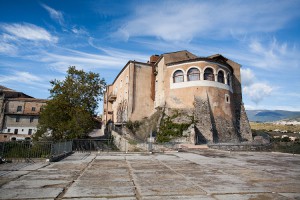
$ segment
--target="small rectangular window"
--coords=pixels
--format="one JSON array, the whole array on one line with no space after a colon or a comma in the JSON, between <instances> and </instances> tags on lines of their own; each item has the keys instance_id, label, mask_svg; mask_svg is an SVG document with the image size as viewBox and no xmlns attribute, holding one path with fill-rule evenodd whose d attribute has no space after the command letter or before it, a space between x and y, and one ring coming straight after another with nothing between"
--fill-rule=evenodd
<instances>
[{"instance_id":1,"label":"small rectangular window","mask_svg":"<svg viewBox=\"0 0 300 200\"><path fill-rule=\"evenodd\" d=\"M29 129L28 131L28 135L31 135L32 133L32 129Z\"/></svg>"},{"instance_id":2,"label":"small rectangular window","mask_svg":"<svg viewBox=\"0 0 300 200\"><path fill-rule=\"evenodd\" d=\"M35 111L37 109L34 107L32 107L32 111Z\"/></svg>"},{"instance_id":3,"label":"small rectangular window","mask_svg":"<svg viewBox=\"0 0 300 200\"><path fill-rule=\"evenodd\" d=\"M17 112L21 112L22 110L22 106L18 106L17 108Z\"/></svg>"},{"instance_id":4,"label":"small rectangular window","mask_svg":"<svg viewBox=\"0 0 300 200\"><path fill-rule=\"evenodd\" d=\"M34 117L30 117L30 122L31 124L34 120Z\"/></svg>"},{"instance_id":5,"label":"small rectangular window","mask_svg":"<svg viewBox=\"0 0 300 200\"><path fill-rule=\"evenodd\" d=\"M10 129L8 129L7 132L10 133Z\"/></svg>"},{"instance_id":6,"label":"small rectangular window","mask_svg":"<svg viewBox=\"0 0 300 200\"><path fill-rule=\"evenodd\" d=\"M227 94L225 94L225 101L226 103L230 103L230 96Z\"/></svg>"},{"instance_id":7,"label":"small rectangular window","mask_svg":"<svg viewBox=\"0 0 300 200\"><path fill-rule=\"evenodd\" d=\"M18 134L18 129L14 129L14 134Z\"/></svg>"},{"instance_id":8,"label":"small rectangular window","mask_svg":"<svg viewBox=\"0 0 300 200\"><path fill-rule=\"evenodd\" d=\"M20 122L20 117L18 115L16 118L16 122Z\"/></svg>"}]
</instances>

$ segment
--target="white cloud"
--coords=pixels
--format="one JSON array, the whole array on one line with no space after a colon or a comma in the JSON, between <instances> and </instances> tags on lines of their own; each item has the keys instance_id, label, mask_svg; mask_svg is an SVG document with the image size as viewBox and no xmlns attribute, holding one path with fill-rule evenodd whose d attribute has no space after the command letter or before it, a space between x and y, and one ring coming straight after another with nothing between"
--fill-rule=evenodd
<instances>
[{"instance_id":1,"label":"white cloud","mask_svg":"<svg viewBox=\"0 0 300 200\"><path fill-rule=\"evenodd\" d=\"M255 83L248 86L245 86L243 89L243 91L251 100L252 101L257 104L262 101L265 97L269 96L273 90L273 88L269 85L265 83Z\"/></svg>"},{"instance_id":2,"label":"white cloud","mask_svg":"<svg viewBox=\"0 0 300 200\"><path fill-rule=\"evenodd\" d=\"M255 76L252 70L248 68L244 69L245 68L241 68L241 74L242 82L243 86L251 86L249 85L253 84L254 80L255 80Z\"/></svg>"},{"instance_id":3,"label":"white cloud","mask_svg":"<svg viewBox=\"0 0 300 200\"><path fill-rule=\"evenodd\" d=\"M43 8L45 8L48 12L49 13L51 18L56 21L61 25L65 24L64 23L64 18L62 12L56 10L44 4L41 4Z\"/></svg>"},{"instance_id":4,"label":"white cloud","mask_svg":"<svg viewBox=\"0 0 300 200\"><path fill-rule=\"evenodd\" d=\"M45 41L57 43L58 38L53 36L47 31L43 28L35 25L26 23L20 24L15 23L13 24L1 24L1 28L9 34L11 38L16 38L23 39L31 41Z\"/></svg>"},{"instance_id":5,"label":"white cloud","mask_svg":"<svg viewBox=\"0 0 300 200\"><path fill-rule=\"evenodd\" d=\"M2 83L14 81L22 82L27 83L29 83L43 80L39 77L29 73L29 72L18 71L14 71L12 75L0 75L1 78L0 81Z\"/></svg>"},{"instance_id":6,"label":"white cloud","mask_svg":"<svg viewBox=\"0 0 300 200\"><path fill-rule=\"evenodd\" d=\"M274 85L273 87L266 83L264 83L257 79L254 73L251 69L247 68L246 69L242 68L241 69L241 75L243 90L244 95L250 99L250 100L256 104L260 103L263 99L271 94L274 89Z\"/></svg>"},{"instance_id":7,"label":"white cloud","mask_svg":"<svg viewBox=\"0 0 300 200\"><path fill-rule=\"evenodd\" d=\"M255 105L246 104L244 105L247 111L248 110L278 110L295 111L300 111L300 106L298 105L294 106L284 105Z\"/></svg>"},{"instance_id":8,"label":"white cloud","mask_svg":"<svg viewBox=\"0 0 300 200\"><path fill-rule=\"evenodd\" d=\"M0 53L12 55L15 55L17 52L17 47L11 44L1 41L0 42Z\"/></svg>"},{"instance_id":9,"label":"white cloud","mask_svg":"<svg viewBox=\"0 0 300 200\"><path fill-rule=\"evenodd\" d=\"M115 35L124 39L137 36L153 36L168 41L190 41L194 38L209 37L213 38L234 35L242 35L250 33L265 32L271 32L282 29L284 25L296 16L300 16L298 11L299 5L297 1L279 1L272 0L268 1L206 1L169 1L159 2L159 6L155 3L140 5L135 8L135 15L125 21L123 26L119 28Z\"/></svg>"}]
</instances>

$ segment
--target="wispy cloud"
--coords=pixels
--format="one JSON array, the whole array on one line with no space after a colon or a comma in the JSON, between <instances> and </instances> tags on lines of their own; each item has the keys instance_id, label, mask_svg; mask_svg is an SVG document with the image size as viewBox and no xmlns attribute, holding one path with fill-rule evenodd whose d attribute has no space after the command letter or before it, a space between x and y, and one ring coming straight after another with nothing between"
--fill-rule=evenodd
<instances>
[{"instance_id":1,"label":"wispy cloud","mask_svg":"<svg viewBox=\"0 0 300 200\"><path fill-rule=\"evenodd\" d=\"M105 69L114 69L118 70L122 68L128 61L128 57L119 57L115 55L99 54L88 53L80 51L64 48L56 47L54 51L50 52L51 51L41 51L33 55L29 55L25 57L26 59L36 61L47 64L47 66L51 67L52 69L61 73L65 73L69 66L75 66L78 68L86 70Z\"/></svg>"},{"instance_id":2,"label":"wispy cloud","mask_svg":"<svg viewBox=\"0 0 300 200\"><path fill-rule=\"evenodd\" d=\"M101 51L110 56L118 58L123 60L126 62L129 60L137 60L143 62L144 62L148 61L149 57L149 55L138 52L134 52L132 51L119 49L113 48L102 47L101 45L97 45L97 41L94 38L90 37L88 41L88 42L92 47Z\"/></svg>"},{"instance_id":3,"label":"wispy cloud","mask_svg":"<svg viewBox=\"0 0 300 200\"><path fill-rule=\"evenodd\" d=\"M58 37L54 36L44 28L32 24L26 23L16 23L10 24L2 23L0 26L0 53L7 56L13 57L17 57L23 55L25 51L25 53L32 53L39 50L40 48L44 48L45 46L50 47L48 46L55 45L58 41Z\"/></svg>"},{"instance_id":4,"label":"wispy cloud","mask_svg":"<svg viewBox=\"0 0 300 200\"><path fill-rule=\"evenodd\" d=\"M2 75L0 75L0 82L1 84L6 83L4 84L15 83L13 84L20 83L38 87L41 88L49 88L49 84L46 84L44 80L44 79L29 72L24 71L20 71L12 70L10 74Z\"/></svg>"},{"instance_id":5,"label":"wispy cloud","mask_svg":"<svg viewBox=\"0 0 300 200\"><path fill-rule=\"evenodd\" d=\"M248 1L247 3L239 1L175 1L165 1L158 6L154 3L150 3L146 5L136 6L134 16L132 16L125 21L123 26L118 29L114 36L122 37L124 40L137 36L150 36L162 39L166 41L190 41L194 38L208 37L212 38L229 36L233 34L235 35L242 35L250 33L265 32L270 32L282 29L290 20L299 15L299 3L296 1L281 1L279 2L275 0L263 1Z\"/></svg>"},{"instance_id":6,"label":"wispy cloud","mask_svg":"<svg viewBox=\"0 0 300 200\"><path fill-rule=\"evenodd\" d=\"M64 18L62 12L56 10L44 4L41 4L41 6L47 10L51 18L59 23L60 25L64 25Z\"/></svg>"},{"instance_id":7,"label":"wispy cloud","mask_svg":"<svg viewBox=\"0 0 300 200\"><path fill-rule=\"evenodd\" d=\"M273 40L267 42L263 42L257 39L252 39L249 44L249 49L251 54L252 53L254 58L252 60L252 64L253 66L267 69L267 68L272 69L276 68L280 68L286 64L287 60L289 61L289 65L293 68L295 67L299 67L299 63L300 61L298 55L299 55L299 51L294 47L289 46L286 42L280 43L278 42L276 38L271 39Z\"/></svg>"},{"instance_id":8,"label":"wispy cloud","mask_svg":"<svg viewBox=\"0 0 300 200\"><path fill-rule=\"evenodd\" d=\"M56 43L58 40L58 38L54 36L51 35L48 31L43 28L32 24L26 23L21 24L15 23L11 24L1 24L0 27L10 35L20 39L24 39L32 41L45 41L52 42Z\"/></svg>"}]
</instances>

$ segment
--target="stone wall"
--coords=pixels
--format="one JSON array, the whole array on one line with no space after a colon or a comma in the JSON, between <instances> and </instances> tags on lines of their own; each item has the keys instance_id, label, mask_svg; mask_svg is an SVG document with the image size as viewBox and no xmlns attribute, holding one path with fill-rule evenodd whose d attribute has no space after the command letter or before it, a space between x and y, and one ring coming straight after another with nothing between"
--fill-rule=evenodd
<instances>
[{"instance_id":1,"label":"stone wall","mask_svg":"<svg viewBox=\"0 0 300 200\"><path fill-rule=\"evenodd\" d=\"M5 109L4 105L5 101L4 103L4 95L0 94L0 133L2 132L4 121L4 107Z\"/></svg>"},{"instance_id":2,"label":"stone wall","mask_svg":"<svg viewBox=\"0 0 300 200\"><path fill-rule=\"evenodd\" d=\"M209 102L206 100L201 99L201 98L196 96L195 99L194 104L195 108L195 112L194 116L195 120L195 133L197 138L197 142L199 143L203 143L212 142L213 140L213 135L212 131L213 129L213 125L211 120L211 116Z\"/></svg>"},{"instance_id":3,"label":"stone wall","mask_svg":"<svg viewBox=\"0 0 300 200\"><path fill-rule=\"evenodd\" d=\"M121 135L114 131L111 131L111 134L114 138L114 143L119 150L124 152L133 151L134 151L136 147L135 146L130 144L128 140L122 135Z\"/></svg>"},{"instance_id":4,"label":"stone wall","mask_svg":"<svg viewBox=\"0 0 300 200\"><path fill-rule=\"evenodd\" d=\"M254 140L252 138L252 133L248 118L243 104L241 105L241 109L240 122L239 120L240 126L240 131L242 139L242 141L250 141Z\"/></svg>"},{"instance_id":5,"label":"stone wall","mask_svg":"<svg viewBox=\"0 0 300 200\"><path fill-rule=\"evenodd\" d=\"M253 144L249 143L251 144L208 144L208 147L214 149L229 151L271 151L273 147L272 144Z\"/></svg>"}]
</instances>

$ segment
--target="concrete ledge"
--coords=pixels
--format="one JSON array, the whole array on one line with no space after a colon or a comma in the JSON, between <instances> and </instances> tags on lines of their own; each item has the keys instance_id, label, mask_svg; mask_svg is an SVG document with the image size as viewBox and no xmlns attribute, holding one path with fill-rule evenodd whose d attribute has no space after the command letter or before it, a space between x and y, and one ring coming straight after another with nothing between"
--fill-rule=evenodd
<instances>
[{"instance_id":1,"label":"concrete ledge","mask_svg":"<svg viewBox=\"0 0 300 200\"><path fill-rule=\"evenodd\" d=\"M212 149L222 150L231 151L271 151L272 147L273 147L271 143L267 144L244 144L242 143L238 144L224 143L220 143L218 144L208 144L207 146Z\"/></svg>"}]
</instances>

